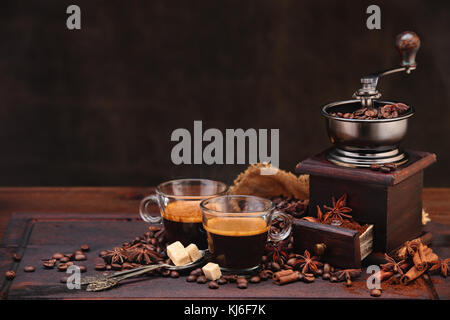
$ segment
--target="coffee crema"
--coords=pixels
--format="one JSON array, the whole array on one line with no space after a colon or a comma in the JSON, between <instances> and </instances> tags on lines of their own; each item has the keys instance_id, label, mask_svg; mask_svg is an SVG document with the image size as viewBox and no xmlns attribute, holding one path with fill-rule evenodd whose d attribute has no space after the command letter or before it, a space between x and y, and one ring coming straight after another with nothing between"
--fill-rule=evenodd
<instances>
[{"instance_id":1,"label":"coffee crema","mask_svg":"<svg viewBox=\"0 0 450 320\"><path fill-rule=\"evenodd\" d=\"M247 217L240 218L230 217L210 218L204 227L207 232L208 244L209 249L212 254L215 261L223 268L233 270L239 270L250 269L258 266L261 261L267 239L269 226L263 218Z\"/></svg>"},{"instance_id":2,"label":"coffee crema","mask_svg":"<svg viewBox=\"0 0 450 320\"><path fill-rule=\"evenodd\" d=\"M194 201L190 200L182 201L180 200L178 201L169 202L165 208L162 214L163 218L176 222L202 222L202 213L200 207L200 201Z\"/></svg>"},{"instance_id":3,"label":"coffee crema","mask_svg":"<svg viewBox=\"0 0 450 320\"><path fill-rule=\"evenodd\" d=\"M201 249L206 249L207 245L205 232L202 223L202 214L199 205L201 201L194 201L190 200L182 201L181 200L168 203L168 205L163 209L162 215L167 237L169 242L180 241L184 246L188 246L189 244L194 243Z\"/></svg>"}]
</instances>

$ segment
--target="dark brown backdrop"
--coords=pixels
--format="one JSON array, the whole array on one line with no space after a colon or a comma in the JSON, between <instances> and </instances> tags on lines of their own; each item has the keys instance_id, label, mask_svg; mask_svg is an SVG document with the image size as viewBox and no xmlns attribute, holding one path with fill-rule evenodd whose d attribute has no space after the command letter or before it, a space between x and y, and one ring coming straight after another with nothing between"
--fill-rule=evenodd
<instances>
[{"instance_id":1,"label":"dark brown backdrop","mask_svg":"<svg viewBox=\"0 0 450 320\"><path fill-rule=\"evenodd\" d=\"M193 130L193 120L203 120L204 128L280 128L280 166L291 171L297 162L330 146L319 109L326 103L349 98L358 87L360 75L399 64L399 59L393 45L395 35L404 30L414 30L422 37L422 46L418 55L419 68L410 76L396 75L382 79L380 86L384 98L406 102L414 106L417 111L404 146L437 153L439 163L426 171L425 185L450 187L450 126L449 92L450 84L450 1L444 1L243 1L91 1L12 0L2 2L0 21L1 48L0 53L0 147L0 185L151 185L173 177L201 176L230 181L245 166L173 166L170 161L170 132L179 127ZM377 3L382 8L382 31L369 31L365 26L367 5ZM77 3L82 9L82 31L66 30L66 6Z\"/></svg>"}]
</instances>

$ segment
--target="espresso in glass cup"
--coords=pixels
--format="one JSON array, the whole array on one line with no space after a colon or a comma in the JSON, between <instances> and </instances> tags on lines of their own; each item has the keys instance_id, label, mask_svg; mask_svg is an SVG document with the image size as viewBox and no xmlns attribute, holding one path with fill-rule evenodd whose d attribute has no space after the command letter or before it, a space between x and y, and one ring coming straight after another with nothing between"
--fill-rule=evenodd
<instances>
[{"instance_id":1,"label":"espresso in glass cup","mask_svg":"<svg viewBox=\"0 0 450 320\"><path fill-rule=\"evenodd\" d=\"M240 273L246 273L257 269L260 265L267 240L276 241L280 241L285 239L290 235L292 221L291 217L284 213L278 211L274 211L274 205L270 200L254 196L238 195L225 195L215 197L202 201L200 205L203 215L203 226L207 233L208 247L212 255L214 261L226 272ZM271 232L270 227L274 219L281 219L284 225L283 229L277 233Z\"/></svg>"},{"instance_id":2,"label":"espresso in glass cup","mask_svg":"<svg viewBox=\"0 0 450 320\"><path fill-rule=\"evenodd\" d=\"M157 226L164 225L166 236L169 243L179 241L185 246L194 243L201 249L207 249L207 242L205 233L202 223L202 213L200 207L200 201L219 195L225 194L227 190L226 184L216 181L204 179L180 179L165 182L157 186L155 194L145 197L140 204L140 214L143 220L153 225ZM151 215L148 210L148 206L152 202L158 204L160 211L160 215Z\"/></svg>"}]
</instances>

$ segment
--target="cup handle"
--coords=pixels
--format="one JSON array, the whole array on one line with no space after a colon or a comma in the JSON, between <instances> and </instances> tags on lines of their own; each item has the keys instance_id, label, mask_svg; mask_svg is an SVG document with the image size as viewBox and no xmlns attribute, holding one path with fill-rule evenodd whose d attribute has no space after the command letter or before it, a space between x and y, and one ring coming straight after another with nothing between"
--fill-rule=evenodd
<instances>
[{"instance_id":1,"label":"cup handle","mask_svg":"<svg viewBox=\"0 0 450 320\"><path fill-rule=\"evenodd\" d=\"M142 199L140 203L139 212L141 217L144 221L154 225L161 225L162 223L162 219L161 215L155 216L150 215L147 208L149 203L154 202L159 205L159 201L157 195L151 195Z\"/></svg>"},{"instance_id":2,"label":"cup handle","mask_svg":"<svg viewBox=\"0 0 450 320\"><path fill-rule=\"evenodd\" d=\"M272 213L271 218L270 225L272 225L272 222L276 219L280 218L284 224L284 225L283 229L279 232L277 233L273 233L269 228L269 240L277 242L280 241L284 240L290 235L292 227L292 217L283 212L279 211L276 211Z\"/></svg>"}]
</instances>

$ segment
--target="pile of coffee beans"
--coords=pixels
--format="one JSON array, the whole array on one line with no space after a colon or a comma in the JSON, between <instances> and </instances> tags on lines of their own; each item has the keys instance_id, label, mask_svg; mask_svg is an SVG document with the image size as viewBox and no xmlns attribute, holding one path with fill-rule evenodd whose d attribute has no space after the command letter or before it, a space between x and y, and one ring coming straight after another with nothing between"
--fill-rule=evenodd
<instances>
[{"instance_id":1,"label":"pile of coffee beans","mask_svg":"<svg viewBox=\"0 0 450 320\"><path fill-rule=\"evenodd\" d=\"M308 210L309 200L301 200L291 196L292 197L277 196L270 199L275 204L275 209L286 213L291 215L296 218L300 218L306 215Z\"/></svg>"},{"instance_id":2,"label":"pile of coffee beans","mask_svg":"<svg viewBox=\"0 0 450 320\"><path fill-rule=\"evenodd\" d=\"M162 262L170 264L171 262L167 255L166 248L166 241L164 229L160 227L150 227L149 231L145 232L142 236L136 237L132 240L124 243L119 247L116 247L110 250L103 250L98 254L105 261L96 265L94 270L101 271L117 270L116 271L133 269L145 265L153 264ZM158 269L154 272L166 272Z\"/></svg>"},{"instance_id":3,"label":"pile of coffee beans","mask_svg":"<svg viewBox=\"0 0 450 320\"><path fill-rule=\"evenodd\" d=\"M380 119L389 119L396 118L406 113L410 108L410 107L402 103L396 103L391 105L390 104L386 105L376 108L370 108L364 107L357 110L355 112L349 113L336 112L330 113L331 116L349 119L373 120Z\"/></svg>"}]
</instances>

